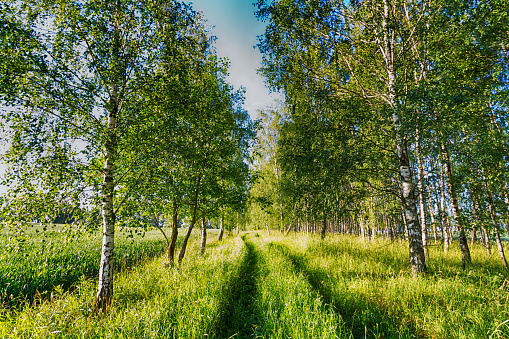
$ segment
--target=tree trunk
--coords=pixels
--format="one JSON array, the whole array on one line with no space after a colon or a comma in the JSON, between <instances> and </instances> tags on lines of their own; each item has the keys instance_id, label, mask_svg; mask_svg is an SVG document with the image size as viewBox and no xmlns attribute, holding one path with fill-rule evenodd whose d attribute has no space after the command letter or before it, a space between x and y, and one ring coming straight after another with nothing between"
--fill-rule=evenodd
<instances>
[{"instance_id":1,"label":"tree trunk","mask_svg":"<svg viewBox=\"0 0 509 339\"><path fill-rule=\"evenodd\" d=\"M101 310L105 313L111 303L113 295L113 269L114 247L115 219L115 214L113 202L115 188L114 177L114 169L117 147L117 129L119 108L118 97L118 89L116 84L114 83L111 90L108 108L109 112L108 116L107 137L107 141L105 147L105 161L103 169L102 201L103 235L99 275L98 288L95 305L96 310ZM120 41L118 29L114 33L114 44L113 48L117 53L120 49Z\"/></svg>"},{"instance_id":2,"label":"tree trunk","mask_svg":"<svg viewBox=\"0 0 509 339\"><path fill-rule=\"evenodd\" d=\"M442 223L442 237L444 244L444 252L447 252L451 243L451 240L449 236L449 222L446 203L445 192L445 184L444 173L445 171L443 165L441 165L441 187L440 191L441 199L441 204L440 208L441 210L440 214Z\"/></svg>"},{"instance_id":3,"label":"tree trunk","mask_svg":"<svg viewBox=\"0 0 509 339\"><path fill-rule=\"evenodd\" d=\"M292 226L292 224L290 223L287 228L285 234L285 236L287 236L291 230Z\"/></svg>"},{"instance_id":4,"label":"tree trunk","mask_svg":"<svg viewBox=\"0 0 509 339\"><path fill-rule=\"evenodd\" d=\"M106 153L105 165L103 169L104 173L102 214L103 222L103 235L101 257L99 274L98 291L96 297L96 309L105 312L111 303L113 294L113 269L114 247L115 218L113 202L114 190L113 172L114 154L114 148L111 144Z\"/></svg>"},{"instance_id":5,"label":"tree trunk","mask_svg":"<svg viewBox=\"0 0 509 339\"><path fill-rule=\"evenodd\" d=\"M484 239L484 243L486 250L488 256L491 256L491 246L489 234L489 229L485 226L483 229Z\"/></svg>"},{"instance_id":6,"label":"tree trunk","mask_svg":"<svg viewBox=\"0 0 509 339\"><path fill-rule=\"evenodd\" d=\"M491 219L493 226L495 230L496 242L503 266L507 269L508 267L504 252L503 246L501 241L499 229L498 224L495 213L493 196L489 187L488 181L483 172L482 176L483 176L484 183L488 200L488 205Z\"/></svg>"},{"instance_id":7,"label":"tree trunk","mask_svg":"<svg viewBox=\"0 0 509 339\"><path fill-rule=\"evenodd\" d=\"M197 184L193 203L193 213L191 222L187 232L183 240L181 249L179 255L178 260L178 264L180 265L185 255L187 244L197 219L198 195L199 197L200 186L202 178L200 174L197 180Z\"/></svg>"},{"instance_id":8,"label":"tree trunk","mask_svg":"<svg viewBox=\"0 0 509 339\"><path fill-rule=\"evenodd\" d=\"M171 237L170 244L168 248L168 258L170 265L174 265L174 254L176 246L176 244L178 236L178 211L179 207L178 207L176 199L175 198L173 203L172 224L172 232Z\"/></svg>"},{"instance_id":9,"label":"tree trunk","mask_svg":"<svg viewBox=\"0 0 509 339\"><path fill-rule=\"evenodd\" d=\"M324 239L326 234L327 222L325 216L325 214L322 222L321 237L321 239Z\"/></svg>"},{"instance_id":10,"label":"tree trunk","mask_svg":"<svg viewBox=\"0 0 509 339\"><path fill-rule=\"evenodd\" d=\"M200 247L199 250L201 255L203 255L205 251L207 235L207 230L206 219L204 215L202 218L201 237Z\"/></svg>"},{"instance_id":11,"label":"tree trunk","mask_svg":"<svg viewBox=\"0 0 509 339\"><path fill-rule=\"evenodd\" d=\"M222 241L224 232L223 223L223 218L224 220L223 216L221 216L220 221L220 229L218 239L218 241Z\"/></svg>"},{"instance_id":12,"label":"tree trunk","mask_svg":"<svg viewBox=\"0 0 509 339\"><path fill-rule=\"evenodd\" d=\"M508 189L506 186L506 188L504 191L505 198L505 202L506 206L505 205L506 211L506 220L505 227L506 225L506 230L509 236L509 198Z\"/></svg>"},{"instance_id":13,"label":"tree trunk","mask_svg":"<svg viewBox=\"0 0 509 339\"><path fill-rule=\"evenodd\" d=\"M442 149L446 166L446 173L448 184L449 190L449 194L455 222L458 229L458 233L460 246L462 257L462 265L463 269L471 262L471 258L466 235L464 222L461 216L460 207L456 193L456 186L453 179L452 174L452 163L449 150L442 144Z\"/></svg>"},{"instance_id":14,"label":"tree trunk","mask_svg":"<svg viewBox=\"0 0 509 339\"><path fill-rule=\"evenodd\" d=\"M427 271L420 227L418 220L417 208L414 193L414 185L411 170L407 141L396 105L396 98L395 83L396 75L394 69L394 44L393 37L387 22L389 18L390 12L388 1L384 0L382 27L384 39L384 51L385 65L388 78L387 87L388 97L393 113L392 112L393 123L396 134L396 145L399 162L400 183L402 192L401 199L408 230L409 238L409 256L411 267L413 274L423 273Z\"/></svg>"},{"instance_id":15,"label":"tree trunk","mask_svg":"<svg viewBox=\"0 0 509 339\"><path fill-rule=\"evenodd\" d=\"M501 241L499 229L496 226L495 228L495 232L497 245L499 253L500 254L502 263L504 268L507 269L508 269L508 265L505 256L502 242Z\"/></svg>"},{"instance_id":16,"label":"tree trunk","mask_svg":"<svg viewBox=\"0 0 509 339\"><path fill-rule=\"evenodd\" d=\"M473 220L475 225L472 230L472 241L471 239L472 246L477 240L477 236L476 232L479 224L479 219L477 213L478 206L475 198L472 198L472 205L473 203L472 210ZM481 232L481 237L482 235L482 230Z\"/></svg>"},{"instance_id":17,"label":"tree trunk","mask_svg":"<svg viewBox=\"0 0 509 339\"><path fill-rule=\"evenodd\" d=\"M417 132L416 149L417 153L418 173L418 179L419 201L419 205L420 217L422 240L425 255L427 255L427 244L428 240L427 233L427 225L425 204L424 185L424 179L423 166L421 157L419 132Z\"/></svg>"},{"instance_id":18,"label":"tree trunk","mask_svg":"<svg viewBox=\"0 0 509 339\"><path fill-rule=\"evenodd\" d=\"M431 203L428 204L431 221L433 231L434 239L434 244L436 245L438 241L438 234L437 227L434 214L433 207L433 203L430 192L429 191L430 189L428 184L428 195L430 198Z\"/></svg>"}]
</instances>

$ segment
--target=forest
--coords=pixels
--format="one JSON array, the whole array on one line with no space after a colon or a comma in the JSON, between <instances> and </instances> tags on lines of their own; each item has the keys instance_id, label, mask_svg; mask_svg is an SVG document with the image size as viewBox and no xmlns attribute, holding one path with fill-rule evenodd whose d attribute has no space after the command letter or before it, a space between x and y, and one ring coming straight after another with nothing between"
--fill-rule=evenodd
<instances>
[{"instance_id":1,"label":"forest","mask_svg":"<svg viewBox=\"0 0 509 339\"><path fill-rule=\"evenodd\" d=\"M174 0L74 0L0 0L0 184L8 188L0 197L0 336L20 338L135 338L509 338L509 269L505 254L509 237L508 111L509 105L509 1L505 0L255 0L252 15L267 25L256 46L263 58L258 70L271 90L282 95L278 103L251 116L244 107L246 90L229 84L229 59L218 56L208 19L190 3Z\"/></svg>"}]
</instances>

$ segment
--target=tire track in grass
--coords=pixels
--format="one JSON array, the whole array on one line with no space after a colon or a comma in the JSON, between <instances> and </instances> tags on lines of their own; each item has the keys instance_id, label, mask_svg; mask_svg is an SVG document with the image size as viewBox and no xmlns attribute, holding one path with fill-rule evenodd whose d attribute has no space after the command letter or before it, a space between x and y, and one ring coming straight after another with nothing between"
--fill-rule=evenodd
<instances>
[{"instance_id":1,"label":"tire track in grass","mask_svg":"<svg viewBox=\"0 0 509 339\"><path fill-rule=\"evenodd\" d=\"M257 281L259 277L258 260L255 245L243 236L242 238L246 247L246 253L240 266L238 273L230 282L227 288L225 289L226 293L222 304L219 308L219 316L211 332L213 338L257 338L264 329L261 316L255 306L256 297L258 293L257 286Z\"/></svg>"},{"instance_id":2,"label":"tire track in grass","mask_svg":"<svg viewBox=\"0 0 509 339\"><path fill-rule=\"evenodd\" d=\"M346 325L351 331L353 338L423 338L422 333L417 333L414 325L408 323L402 324L397 320L387 315L383 308L365 299L359 295L355 296L343 296L335 294L324 282L327 278L327 272L317 269L312 269L307 266L304 255L294 253L284 245L273 243L268 244L284 255L290 260L297 271L302 272L307 279L312 288L316 290L327 304L331 305L336 312L342 317Z\"/></svg>"}]
</instances>

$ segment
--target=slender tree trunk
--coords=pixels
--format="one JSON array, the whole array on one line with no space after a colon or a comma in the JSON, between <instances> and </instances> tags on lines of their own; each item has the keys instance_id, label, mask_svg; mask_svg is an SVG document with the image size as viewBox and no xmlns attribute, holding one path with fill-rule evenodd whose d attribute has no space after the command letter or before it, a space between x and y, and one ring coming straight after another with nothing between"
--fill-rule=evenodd
<instances>
[{"instance_id":1,"label":"slender tree trunk","mask_svg":"<svg viewBox=\"0 0 509 339\"><path fill-rule=\"evenodd\" d=\"M409 241L409 237L408 226L405 215L404 210L402 210L401 213L401 217L403 222L404 230L404 234L405 240Z\"/></svg>"},{"instance_id":2,"label":"slender tree trunk","mask_svg":"<svg viewBox=\"0 0 509 339\"><path fill-rule=\"evenodd\" d=\"M442 223L442 237L444 244L444 252L447 252L451 243L450 235L449 230L449 225L447 209L445 194L445 183L444 174L445 170L442 164L441 167L441 187L440 191L441 199L441 214L440 212Z\"/></svg>"},{"instance_id":3,"label":"slender tree trunk","mask_svg":"<svg viewBox=\"0 0 509 339\"><path fill-rule=\"evenodd\" d=\"M508 189L506 186L506 188L504 191L505 198L505 202L506 206L505 205L506 211L506 220L505 227L506 225L506 230L509 236L509 198Z\"/></svg>"},{"instance_id":4,"label":"slender tree trunk","mask_svg":"<svg viewBox=\"0 0 509 339\"><path fill-rule=\"evenodd\" d=\"M202 218L201 237L200 247L199 250L201 255L203 255L205 251L207 235L207 230L206 219L204 215Z\"/></svg>"},{"instance_id":5,"label":"slender tree trunk","mask_svg":"<svg viewBox=\"0 0 509 339\"><path fill-rule=\"evenodd\" d=\"M388 79L387 87L389 98L393 112L392 116L394 128L396 133L396 145L399 162L400 183L402 191L401 199L408 230L409 238L409 254L410 262L413 274L419 274L427 271L420 227L418 220L417 208L414 193L414 185L412 176L407 142L396 106L395 83L396 75L394 69L394 50L393 46L394 42L392 34L387 22L390 14L390 7L387 0L383 0L384 7L383 12L382 28L384 39L384 53L385 63Z\"/></svg>"},{"instance_id":6,"label":"slender tree trunk","mask_svg":"<svg viewBox=\"0 0 509 339\"><path fill-rule=\"evenodd\" d=\"M491 256L491 246L489 234L489 229L485 226L483 229L484 237L484 241L486 249L488 256Z\"/></svg>"},{"instance_id":7,"label":"slender tree trunk","mask_svg":"<svg viewBox=\"0 0 509 339\"><path fill-rule=\"evenodd\" d=\"M507 269L508 265L505 256L503 246L501 241L499 229L498 224L495 213L493 196L489 187L487 179L485 176L483 170L483 174L482 174L488 200L488 204L491 220L493 224L495 230L496 242L503 266Z\"/></svg>"},{"instance_id":8,"label":"slender tree trunk","mask_svg":"<svg viewBox=\"0 0 509 339\"><path fill-rule=\"evenodd\" d=\"M222 215L221 214L220 223L220 229L218 239L218 241L222 241L223 237L224 230L223 225L223 219L224 219Z\"/></svg>"},{"instance_id":9,"label":"slender tree trunk","mask_svg":"<svg viewBox=\"0 0 509 339\"><path fill-rule=\"evenodd\" d=\"M457 196L456 191L456 186L453 179L452 174L452 162L450 156L449 150L442 143L442 148L446 166L446 174L447 178L452 209L453 209L454 219L456 223L456 227L458 228L458 233L462 258L462 265L463 269L471 262L471 258L466 235L464 222L460 214L460 207Z\"/></svg>"},{"instance_id":10,"label":"slender tree trunk","mask_svg":"<svg viewBox=\"0 0 509 339\"><path fill-rule=\"evenodd\" d=\"M479 224L479 218L477 214L478 206L477 202L475 198L472 198L472 205L473 203L472 210L473 220L475 225L472 230L472 246L477 240L477 236L476 232ZM481 238L482 236L482 230L481 232Z\"/></svg>"},{"instance_id":11,"label":"slender tree trunk","mask_svg":"<svg viewBox=\"0 0 509 339\"><path fill-rule=\"evenodd\" d=\"M280 227L282 233L284 230L284 220L283 205L281 201L280 206ZM280 198L282 201L282 198L280 194Z\"/></svg>"},{"instance_id":12,"label":"slender tree trunk","mask_svg":"<svg viewBox=\"0 0 509 339\"><path fill-rule=\"evenodd\" d=\"M292 226L292 224L290 223L287 228L285 234L287 236L291 230Z\"/></svg>"},{"instance_id":13,"label":"slender tree trunk","mask_svg":"<svg viewBox=\"0 0 509 339\"><path fill-rule=\"evenodd\" d=\"M113 269L114 247L115 218L113 202L114 190L114 172L113 167L115 156L115 147L116 141L114 136L107 147L105 164L104 168L103 193L102 215L103 223L103 233L101 257L99 274L98 291L96 297L96 309L105 312L111 303L113 294ZM109 115L110 126L116 125L116 118Z\"/></svg>"},{"instance_id":14,"label":"slender tree trunk","mask_svg":"<svg viewBox=\"0 0 509 339\"><path fill-rule=\"evenodd\" d=\"M359 217L359 222L360 234L363 241L365 241L365 228L362 218L363 217Z\"/></svg>"},{"instance_id":15,"label":"slender tree trunk","mask_svg":"<svg viewBox=\"0 0 509 339\"><path fill-rule=\"evenodd\" d=\"M177 201L175 198L173 202L172 224L172 232L171 237L170 244L168 248L168 257L170 265L174 265L174 255L177 241L178 237L178 214L179 206L177 205Z\"/></svg>"},{"instance_id":16,"label":"slender tree trunk","mask_svg":"<svg viewBox=\"0 0 509 339\"><path fill-rule=\"evenodd\" d=\"M321 239L324 239L326 234L327 223L325 215L325 213L323 219L322 224L321 235Z\"/></svg>"},{"instance_id":17,"label":"slender tree trunk","mask_svg":"<svg viewBox=\"0 0 509 339\"><path fill-rule=\"evenodd\" d=\"M198 198L199 194L202 177L200 173L197 179L197 183L193 204L193 212L192 219L187 232L183 240L181 249L179 255L178 260L178 264L180 265L185 255L186 247L187 249L187 244L195 224L197 219Z\"/></svg>"},{"instance_id":18,"label":"slender tree trunk","mask_svg":"<svg viewBox=\"0 0 509 339\"><path fill-rule=\"evenodd\" d=\"M416 149L417 151L418 177L419 205L420 217L422 240L425 255L427 255L427 245L428 241L427 230L428 225L427 225L425 204L424 185L424 178L423 167L420 148L420 136L418 130L417 132Z\"/></svg>"},{"instance_id":19,"label":"slender tree trunk","mask_svg":"<svg viewBox=\"0 0 509 339\"><path fill-rule=\"evenodd\" d=\"M505 257L503 245L501 241L500 233L498 227L496 227L495 230L496 241L499 253L500 254L502 263L505 269L508 269L508 265Z\"/></svg>"},{"instance_id":20,"label":"slender tree trunk","mask_svg":"<svg viewBox=\"0 0 509 339\"><path fill-rule=\"evenodd\" d=\"M430 189L428 184L428 195L430 198L430 203L428 204L431 221L433 231L434 239L434 244L436 245L438 241L438 234L436 222L433 209L433 203L430 192L429 191Z\"/></svg>"},{"instance_id":21,"label":"slender tree trunk","mask_svg":"<svg viewBox=\"0 0 509 339\"><path fill-rule=\"evenodd\" d=\"M118 91L118 87L115 82L111 87L108 109L107 141L105 147L105 161L103 169L102 201L103 235L99 275L98 288L95 305L96 310L100 310L106 312L112 300L113 294L113 269L114 247L115 219L115 214L113 201L115 188L114 179L114 167L117 149L117 129L119 109ZM120 50L120 39L118 26L114 33L114 44L113 49L117 54ZM118 69L113 70L118 74Z\"/></svg>"}]
</instances>

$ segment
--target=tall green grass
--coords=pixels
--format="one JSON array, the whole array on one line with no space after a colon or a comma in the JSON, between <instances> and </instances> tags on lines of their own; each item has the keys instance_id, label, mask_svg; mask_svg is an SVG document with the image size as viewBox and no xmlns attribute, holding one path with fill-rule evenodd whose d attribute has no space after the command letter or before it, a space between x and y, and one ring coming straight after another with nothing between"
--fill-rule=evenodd
<instances>
[{"instance_id":1,"label":"tall green grass","mask_svg":"<svg viewBox=\"0 0 509 339\"><path fill-rule=\"evenodd\" d=\"M213 336L213 331L222 325L217 322L222 316L220 311L225 303L224 296L229 294L230 280L238 273L239 265L246 250L240 238L231 238L219 244L213 242L204 256L199 255L196 241L189 247L185 262L178 269L165 266L166 258L162 257L145 263L115 276L114 301L107 315L95 314L92 309L95 286L94 281L90 280L80 283L73 292L53 293L51 299L33 307L24 309L21 313L4 312L0 327L0 336L16 338L46 337L65 338L204 338Z\"/></svg>"},{"instance_id":2,"label":"tall green grass","mask_svg":"<svg viewBox=\"0 0 509 339\"><path fill-rule=\"evenodd\" d=\"M459 250L454 247L446 254L438 247L430 248L428 263L429 274L421 277L411 277L407 246L404 242L365 241L353 236L329 235L324 241L313 235L279 236L265 237L254 232L242 237L229 237L221 243L212 238L204 255L198 255L198 242L196 238L191 242L184 263L178 268L166 267L164 256L146 260L130 270L124 270L116 275L114 300L108 314L95 314L92 309L96 285L94 278L77 283L74 291L54 290L49 299L20 311L4 310L0 316L0 337L26 338L276 338L509 338L508 289L504 281L509 278L495 256L489 258L480 246L472 248L473 265L462 271Z\"/></svg>"},{"instance_id":3,"label":"tall green grass","mask_svg":"<svg viewBox=\"0 0 509 339\"><path fill-rule=\"evenodd\" d=\"M330 236L324 241L312 236L307 238L297 237L278 241L279 245L301 270L305 272L316 289L342 314L354 337L379 337L488 338L508 338L509 334L507 305L509 296L507 287L503 285L509 274L499 263L499 258L495 256L489 257L481 246L476 245L471 249L473 262L466 270L462 270L459 248L455 246L446 254L440 247L431 247L427 263L429 272L426 276L415 278L409 274L408 246L401 242L391 243L383 240L365 241L357 237L343 236Z\"/></svg>"},{"instance_id":4,"label":"tall green grass","mask_svg":"<svg viewBox=\"0 0 509 339\"><path fill-rule=\"evenodd\" d=\"M262 316L264 331L262 338L348 338L349 334L340 315L335 314L333 309L310 283L304 272L297 269L290 259L279 251L273 242L274 238L257 241L258 246L260 278L258 284L258 296L255 302L257 308Z\"/></svg>"},{"instance_id":5,"label":"tall green grass","mask_svg":"<svg viewBox=\"0 0 509 339\"><path fill-rule=\"evenodd\" d=\"M57 227L45 233L37 232L30 228L23 238L13 239L12 235L5 231L0 239L0 301L4 307L18 306L32 301L36 298L44 298L57 286L64 290L69 289L80 281L98 276L101 251L101 240L99 232L93 235L85 234L78 237L69 237ZM132 237L122 232L117 232L115 247L114 269L119 270L131 267L139 262L161 254L166 248L164 239L159 231L151 231L142 236L136 235Z\"/></svg>"}]
</instances>

